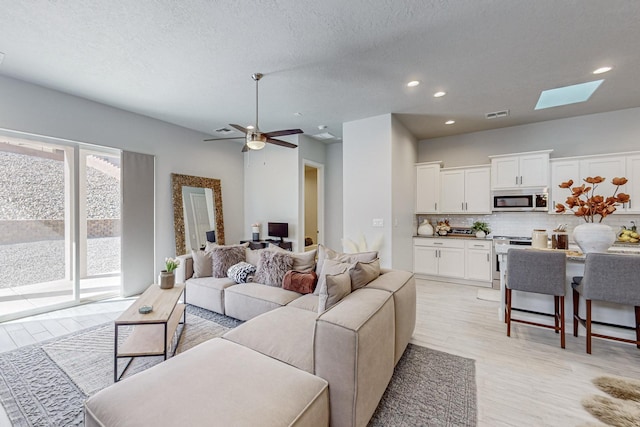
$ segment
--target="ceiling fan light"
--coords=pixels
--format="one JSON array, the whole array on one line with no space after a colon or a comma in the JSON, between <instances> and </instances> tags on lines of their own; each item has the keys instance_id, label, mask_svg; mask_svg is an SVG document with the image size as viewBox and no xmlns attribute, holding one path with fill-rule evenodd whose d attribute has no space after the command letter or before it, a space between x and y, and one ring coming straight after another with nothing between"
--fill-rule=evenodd
<instances>
[{"instance_id":1,"label":"ceiling fan light","mask_svg":"<svg viewBox=\"0 0 640 427\"><path fill-rule=\"evenodd\" d=\"M249 148L253 150L259 150L264 148L266 144L266 138L264 135L253 132L247 133L247 141L246 143Z\"/></svg>"}]
</instances>

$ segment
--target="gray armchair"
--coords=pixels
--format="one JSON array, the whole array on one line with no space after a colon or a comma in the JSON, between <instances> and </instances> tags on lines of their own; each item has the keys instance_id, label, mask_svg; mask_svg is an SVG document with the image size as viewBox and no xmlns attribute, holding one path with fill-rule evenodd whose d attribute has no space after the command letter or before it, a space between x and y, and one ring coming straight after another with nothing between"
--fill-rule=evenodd
<instances>
[{"instance_id":1,"label":"gray armchair","mask_svg":"<svg viewBox=\"0 0 640 427\"><path fill-rule=\"evenodd\" d=\"M507 326L507 336L511 335L511 323L515 322L553 329L556 333L560 333L561 343L561 348L565 348L565 335L564 302L566 275L566 256L564 252L556 252L527 249L510 249L507 254L507 278L505 298L506 302L505 315ZM526 320L512 318L512 290L550 295L554 296L554 325L539 323Z\"/></svg>"},{"instance_id":2,"label":"gray armchair","mask_svg":"<svg viewBox=\"0 0 640 427\"><path fill-rule=\"evenodd\" d=\"M631 255L604 254L598 253L590 253L586 255L584 277L574 277L572 282L573 294L573 330L574 336L578 337L578 322L586 327L586 352L591 355L591 345L592 337L602 338L635 344L640 349L640 257ZM603 301L625 305L635 306L635 322L636 340L594 333L592 329L592 301ZM586 318L579 317L579 299L581 295L586 301Z\"/></svg>"}]
</instances>

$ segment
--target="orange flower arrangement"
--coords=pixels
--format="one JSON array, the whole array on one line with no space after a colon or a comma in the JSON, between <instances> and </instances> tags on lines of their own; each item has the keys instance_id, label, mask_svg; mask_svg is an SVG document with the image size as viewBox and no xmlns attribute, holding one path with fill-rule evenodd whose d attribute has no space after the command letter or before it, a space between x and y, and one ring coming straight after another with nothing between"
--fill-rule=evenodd
<instances>
[{"instance_id":1,"label":"orange flower arrangement","mask_svg":"<svg viewBox=\"0 0 640 427\"><path fill-rule=\"evenodd\" d=\"M628 181L625 177L617 178L613 178L611 182L616 187L612 196L606 198L600 195L596 195L595 191L598 185L606 179L597 175L596 177L587 177L584 181L593 186L587 186L583 183L581 186L573 187L574 181L570 180L559 185L560 188L570 189L573 193L567 199L565 203L556 205L556 213L562 213L566 211L565 204L577 216L582 217L587 223L591 223L595 222L594 217L600 215L599 223L607 216L616 211L616 207L621 203L627 203L630 199L630 195L623 193L617 193L620 186L625 185Z\"/></svg>"}]
</instances>

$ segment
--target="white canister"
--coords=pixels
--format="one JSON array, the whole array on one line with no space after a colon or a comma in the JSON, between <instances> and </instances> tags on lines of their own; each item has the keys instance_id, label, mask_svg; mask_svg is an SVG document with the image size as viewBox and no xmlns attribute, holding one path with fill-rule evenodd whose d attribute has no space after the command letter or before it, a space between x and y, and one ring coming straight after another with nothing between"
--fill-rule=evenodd
<instances>
[{"instance_id":1,"label":"white canister","mask_svg":"<svg viewBox=\"0 0 640 427\"><path fill-rule=\"evenodd\" d=\"M546 230L542 229L534 229L532 235L532 248L545 249L548 247L548 235Z\"/></svg>"}]
</instances>

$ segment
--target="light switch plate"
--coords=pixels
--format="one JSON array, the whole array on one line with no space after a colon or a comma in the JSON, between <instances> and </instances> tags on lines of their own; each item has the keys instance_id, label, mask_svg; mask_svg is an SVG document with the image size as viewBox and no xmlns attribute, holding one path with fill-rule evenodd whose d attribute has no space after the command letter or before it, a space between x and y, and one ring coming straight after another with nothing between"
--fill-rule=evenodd
<instances>
[{"instance_id":1,"label":"light switch plate","mask_svg":"<svg viewBox=\"0 0 640 427\"><path fill-rule=\"evenodd\" d=\"M383 218L374 218L372 221L372 226L375 227L384 227L384 222Z\"/></svg>"}]
</instances>

